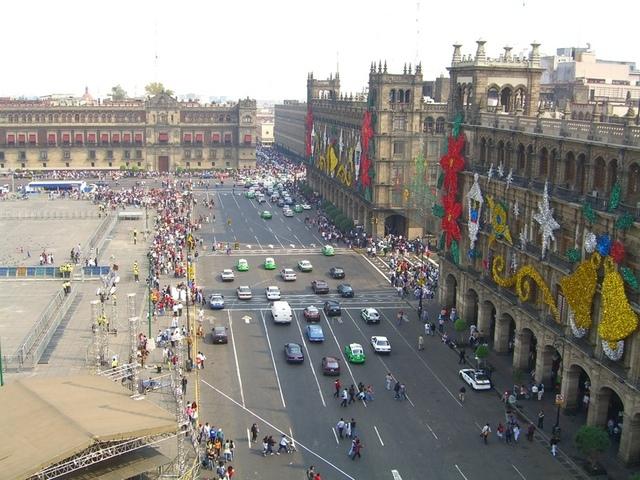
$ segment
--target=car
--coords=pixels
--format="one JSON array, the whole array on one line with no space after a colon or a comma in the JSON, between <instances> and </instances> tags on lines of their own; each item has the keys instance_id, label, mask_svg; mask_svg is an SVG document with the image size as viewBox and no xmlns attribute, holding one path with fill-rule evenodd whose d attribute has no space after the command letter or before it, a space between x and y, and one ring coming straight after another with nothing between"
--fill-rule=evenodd
<instances>
[{"instance_id":1,"label":"car","mask_svg":"<svg viewBox=\"0 0 640 480\"><path fill-rule=\"evenodd\" d=\"M301 206L303 210L310 210L312 209L311 205L310 205L306 203L304 204L301 205Z\"/></svg>"},{"instance_id":2,"label":"car","mask_svg":"<svg viewBox=\"0 0 640 480\"><path fill-rule=\"evenodd\" d=\"M233 270L229 269L224 269L221 273L221 278L222 282L233 281L235 277Z\"/></svg>"},{"instance_id":3,"label":"car","mask_svg":"<svg viewBox=\"0 0 640 480\"><path fill-rule=\"evenodd\" d=\"M297 276L294 270L290 268L283 268L280 273L281 276L284 281L295 281L297 277Z\"/></svg>"},{"instance_id":4,"label":"car","mask_svg":"<svg viewBox=\"0 0 640 480\"><path fill-rule=\"evenodd\" d=\"M460 378L466 383L474 390L489 390L492 388L490 379L484 370L470 369L460 369L459 374Z\"/></svg>"},{"instance_id":5,"label":"car","mask_svg":"<svg viewBox=\"0 0 640 480\"><path fill-rule=\"evenodd\" d=\"M263 194L259 194L261 195L258 195L257 200L259 204L267 202L266 201L265 196Z\"/></svg>"},{"instance_id":6,"label":"car","mask_svg":"<svg viewBox=\"0 0 640 480\"><path fill-rule=\"evenodd\" d=\"M301 205L297 204L295 204L293 208L293 211L296 213L302 213L303 211L303 209Z\"/></svg>"},{"instance_id":7,"label":"car","mask_svg":"<svg viewBox=\"0 0 640 480\"><path fill-rule=\"evenodd\" d=\"M255 192L251 190L245 192L245 196L247 199L251 199L255 198Z\"/></svg>"},{"instance_id":8,"label":"car","mask_svg":"<svg viewBox=\"0 0 640 480\"><path fill-rule=\"evenodd\" d=\"M272 218L272 214L270 211L264 210L266 211L262 211L260 215L262 219L270 219Z\"/></svg>"},{"instance_id":9,"label":"car","mask_svg":"<svg viewBox=\"0 0 640 480\"><path fill-rule=\"evenodd\" d=\"M290 197L285 197L284 199L284 203L287 205L292 205L294 202L292 198Z\"/></svg>"},{"instance_id":10,"label":"car","mask_svg":"<svg viewBox=\"0 0 640 480\"><path fill-rule=\"evenodd\" d=\"M378 311L375 308L370 307L366 308L362 308L360 312L360 316L367 324L372 323L380 323L380 316Z\"/></svg>"},{"instance_id":11,"label":"car","mask_svg":"<svg viewBox=\"0 0 640 480\"><path fill-rule=\"evenodd\" d=\"M267 257L264 262L264 269L267 270L272 270L276 269L276 264L274 258L270 257Z\"/></svg>"},{"instance_id":12,"label":"car","mask_svg":"<svg viewBox=\"0 0 640 480\"><path fill-rule=\"evenodd\" d=\"M251 299L252 297L252 292L249 286L239 286L236 291L238 299L245 300Z\"/></svg>"},{"instance_id":13,"label":"car","mask_svg":"<svg viewBox=\"0 0 640 480\"><path fill-rule=\"evenodd\" d=\"M329 292L329 286L327 282L323 280L313 280L311 283L311 287L314 293L317 294L328 294Z\"/></svg>"},{"instance_id":14,"label":"car","mask_svg":"<svg viewBox=\"0 0 640 480\"><path fill-rule=\"evenodd\" d=\"M334 300L329 300L324 303L324 305L323 310L327 316L340 316L341 314L341 307L339 302Z\"/></svg>"},{"instance_id":15,"label":"car","mask_svg":"<svg viewBox=\"0 0 640 480\"><path fill-rule=\"evenodd\" d=\"M387 353L387 354L391 352L391 346L386 336L372 336L370 340L373 348L376 353Z\"/></svg>"},{"instance_id":16,"label":"car","mask_svg":"<svg viewBox=\"0 0 640 480\"><path fill-rule=\"evenodd\" d=\"M294 212L290 209L283 209L283 215L286 217L292 217L294 216Z\"/></svg>"},{"instance_id":17,"label":"car","mask_svg":"<svg viewBox=\"0 0 640 480\"><path fill-rule=\"evenodd\" d=\"M211 334L213 344L228 344L228 337L227 328L224 326L213 326Z\"/></svg>"},{"instance_id":18,"label":"car","mask_svg":"<svg viewBox=\"0 0 640 480\"><path fill-rule=\"evenodd\" d=\"M308 324L306 330L306 336L310 342L324 342L324 334L322 328L319 324Z\"/></svg>"},{"instance_id":19,"label":"car","mask_svg":"<svg viewBox=\"0 0 640 480\"><path fill-rule=\"evenodd\" d=\"M306 260L302 260L298 262L298 269L303 272L310 272L314 269L310 261Z\"/></svg>"},{"instance_id":20,"label":"car","mask_svg":"<svg viewBox=\"0 0 640 480\"><path fill-rule=\"evenodd\" d=\"M335 250L333 246L329 245L326 245L322 247L322 254L325 256L331 256L335 255Z\"/></svg>"},{"instance_id":21,"label":"car","mask_svg":"<svg viewBox=\"0 0 640 480\"><path fill-rule=\"evenodd\" d=\"M236 264L236 269L241 272L244 272L249 270L249 266L247 260L242 258L240 260L239 258Z\"/></svg>"},{"instance_id":22,"label":"car","mask_svg":"<svg viewBox=\"0 0 640 480\"><path fill-rule=\"evenodd\" d=\"M280 300L281 298L281 293L279 287L275 286L269 286L265 288L265 292L267 300Z\"/></svg>"},{"instance_id":23,"label":"car","mask_svg":"<svg viewBox=\"0 0 640 480\"><path fill-rule=\"evenodd\" d=\"M335 279L341 279L345 278L345 272L343 268L339 267L332 267L329 271L330 276Z\"/></svg>"},{"instance_id":24,"label":"car","mask_svg":"<svg viewBox=\"0 0 640 480\"><path fill-rule=\"evenodd\" d=\"M320 321L320 310L316 307L314 305L310 305L303 310L303 315L306 320L310 322Z\"/></svg>"},{"instance_id":25,"label":"car","mask_svg":"<svg viewBox=\"0 0 640 480\"><path fill-rule=\"evenodd\" d=\"M281 198L279 198L277 202L278 207L283 207L285 204L283 199Z\"/></svg>"},{"instance_id":26,"label":"car","mask_svg":"<svg viewBox=\"0 0 640 480\"><path fill-rule=\"evenodd\" d=\"M340 375L340 367L339 360L336 358L331 356L327 356L322 358L321 365L322 373L325 375Z\"/></svg>"},{"instance_id":27,"label":"car","mask_svg":"<svg viewBox=\"0 0 640 480\"><path fill-rule=\"evenodd\" d=\"M354 297L354 293L353 289L350 284L343 283L338 285L337 290L341 297L346 298L352 298Z\"/></svg>"},{"instance_id":28,"label":"car","mask_svg":"<svg viewBox=\"0 0 640 480\"><path fill-rule=\"evenodd\" d=\"M355 363L360 364L365 362L366 357L363 350L362 345L356 343L352 343L345 346L344 351L345 355L347 359L350 363Z\"/></svg>"},{"instance_id":29,"label":"car","mask_svg":"<svg viewBox=\"0 0 640 480\"><path fill-rule=\"evenodd\" d=\"M209 297L208 301L211 309L223 309L225 304L223 295L218 293L212 293Z\"/></svg>"},{"instance_id":30,"label":"car","mask_svg":"<svg viewBox=\"0 0 640 480\"><path fill-rule=\"evenodd\" d=\"M285 358L287 362L292 363L304 363L304 356L301 345L297 343L287 343L284 347Z\"/></svg>"}]
</instances>

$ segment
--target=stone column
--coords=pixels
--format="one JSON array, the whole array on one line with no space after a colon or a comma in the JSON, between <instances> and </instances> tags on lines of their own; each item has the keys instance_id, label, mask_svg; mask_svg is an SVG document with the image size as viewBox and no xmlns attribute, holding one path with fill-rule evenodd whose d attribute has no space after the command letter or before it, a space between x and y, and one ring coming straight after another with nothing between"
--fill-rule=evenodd
<instances>
[{"instance_id":1,"label":"stone column","mask_svg":"<svg viewBox=\"0 0 640 480\"><path fill-rule=\"evenodd\" d=\"M491 322L491 312L492 310L489 303L484 303L480 305L478 313L478 318L477 327L479 331L486 335L490 332Z\"/></svg>"},{"instance_id":2,"label":"stone column","mask_svg":"<svg viewBox=\"0 0 640 480\"><path fill-rule=\"evenodd\" d=\"M609 390L599 391L595 394L596 390L592 384L589 409L587 416L587 424L595 426L605 426L607 422L607 415L611 393Z\"/></svg>"},{"instance_id":3,"label":"stone column","mask_svg":"<svg viewBox=\"0 0 640 480\"><path fill-rule=\"evenodd\" d=\"M626 411L624 414L622 433L618 453L618 457L626 464L636 464L640 459L640 415L631 416Z\"/></svg>"},{"instance_id":4,"label":"stone column","mask_svg":"<svg viewBox=\"0 0 640 480\"><path fill-rule=\"evenodd\" d=\"M516 333L515 338L513 361L513 368L527 373L528 359L531 343L531 334L528 332L523 332L521 331Z\"/></svg>"},{"instance_id":5,"label":"stone column","mask_svg":"<svg viewBox=\"0 0 640 480\"><path fill-rule=\"evenodd\" d=\"M537 346L535 373L536 381L544 383L546 391L553 392L554 386L549 383L551 379L552 357L552 352L547 349L540 341Z\"/></svg>"},{"instance_id":6,"label":"stone column","mask_svg":"<svg viewBox=\"0 0 640 480\"><path fill-rule=\"evenodd\" d=\"M496 321L494 336L494 348L495 352L500 353L504 353L508 351L509 335L509 326L510 322L506 319L502 318Z\"/></svg>"},{"instance_id":7,"label":"stone column","mask_svg":"<svg viewBox=\"0 0 640 480\"><path fill-rule=\"evenodd\" d=\"M582 400L579 396L579 386L580 370L576 369L566 369L563 373L561 388L561 393L565 399L564 410L565 412L572 413L578 409Z\"/></svg>"}]
</instances>

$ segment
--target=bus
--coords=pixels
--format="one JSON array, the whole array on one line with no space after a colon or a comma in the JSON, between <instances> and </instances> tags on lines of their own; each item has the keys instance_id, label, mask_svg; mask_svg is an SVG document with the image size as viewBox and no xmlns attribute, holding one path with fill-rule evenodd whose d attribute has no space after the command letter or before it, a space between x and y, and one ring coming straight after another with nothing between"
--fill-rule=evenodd
<instances>
[{"instance_id":1,"label":"bus","mask_svg":"<svg viewBox=\"0 0 640 480\"><path fill-rule=\"evenodd\" d=\"M24 193L31 193L55 191L73 191L75 190L83 192L88 192L92 189L83 181L73 180L63 181L65 180L45 180L41 181L33 181L27 184L24 188Z\"/></svg>"}]
</instances>

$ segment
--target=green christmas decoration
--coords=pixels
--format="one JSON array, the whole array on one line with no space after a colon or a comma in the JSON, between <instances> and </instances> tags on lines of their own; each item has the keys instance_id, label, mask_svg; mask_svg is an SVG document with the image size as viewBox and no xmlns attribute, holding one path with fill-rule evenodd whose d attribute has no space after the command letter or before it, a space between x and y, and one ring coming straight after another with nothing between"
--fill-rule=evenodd
<instances>
[{"instance_id":1,"label":"green christmas decoration","mask_svg":"<svg viewBox=\"0 0 640 480\"><path fill-rule=\"evenodd\" d=\"M461 113L457 113L455 116L453 123L452 136L456 139L459 135L461 126L463 118Z\"/></svg>"},{"instance_id":2,"label":"green christmas decoration","mask_svg":"<svg viewBox=\"0 0 640 480\"><path fill-rule=\"evenodd\" d=\"M623 213L623 214L619 216L616 220L615 224L615 228L619 230L628 230L633 225L634 221L634 217L631 215L627 213Z\"/></svg>"},{"instance_id":3,"label":"green christmas decoration","mask_svg":"<svg viewBox=\"0 0 640 480\"><path fill-rule=\"evenodd\" d=\"M613 212L616 208L617 209L620 203L621 190L621 186L619 182L616 182L613 187L610 196L608 210L609 212Z\"/></svg>"},{"instance_id":4,"label":"green christmas decoration","mask_svg":"<svg viewBox=\"0 0 640 480\"><path fill-rule=\"evenodd\" d=\"M438 190L442 189L443 184L444 180L444 172L440 172L437 182L437 188Z\"/></svg>"},{"instance_id":5,"label":"green christmas decoration","mask_svg":"<svg viewBox=\"0 0 640 480\"><path fill-rule=\"evenodd\" d=\"M631 268L623 266L623 267L619 268L623 278L628 285L635 290L638 290L640 286L637 278Z\"/></svg>"},{"instance_id":6,"label":"green christmas decoration","mask_svg":"<svg viewBox=\"0 0 640 480\"><path fill-rule=\"evenodd\" d=\"M444 209L442 205L438 204L434 204L432 208L432 211L433 215L439 218L443 218L444 216Z\"/></svg>"},{"instance_id":7,"label":"green christmas decoration","mask_svg":"<svg viewBox=\"0 0 640 480\"><path fill-rule=\"evenodd\" d=\"M565 255L570 262L575 263L581 260L581 253L579 249L575 248L571 248L566 251Z\"/></svg>"},{"instance_id":8,"label":"green christmas decoration","mask_svg":"<svg viewBox=\"0 0 640 480\"><path fill-rule=\"evenodd\" d=\"M459 249L457 240L453 240L451 243L451 254L454 264L459 265L460 259Z\"/></svg>"},{"instance_id":9,"label":"green christmas decoration","mask_svg":"<svg viewBox=\"0 0 640 480\"><path fill-rule=\"evenodd\" d=\"M446 240L445 232L442 232L439 242L439 249L442 250L445 248L445 238Z\"/></svg>"},{"instance_id":10,"label":"green christmas decoration","mask_svg":"<svg viewBox=\"0 0 640 480\"><path fill-rule=\"evenodd\" d=\"M593 224L595 222L596 218L596 214L590 204L586 203L585 203L583 207L583 215L588 222Z\"/></svg>"}]
</instances>

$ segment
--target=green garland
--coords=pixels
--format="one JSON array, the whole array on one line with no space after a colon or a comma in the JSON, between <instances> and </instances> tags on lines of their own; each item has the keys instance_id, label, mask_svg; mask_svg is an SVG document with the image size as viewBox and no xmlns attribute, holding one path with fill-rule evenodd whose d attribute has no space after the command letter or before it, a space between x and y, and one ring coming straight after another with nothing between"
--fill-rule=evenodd
<instances>
[{"instance_id":1,"label":"green garland","mask_svg":"<svg viewBox=\"0 0 640 480\"><path fill-rule=\"evenodd\" d=\"M596 214L590 204L586 203L585 203L583 207L583 215L588 222L592 224L595 222L596 218Z\"/></svg>"},{"instance_id":2,"label":"green garland","mask_svg":"<svg viewBox=\"0 0 640 480\"><path fill-rule=\"evenodd\" d=\"M579 249L575 248L571 248L566 251L565 255L570 262L575 263L581 260L581 253Z\"/></svg>"},{"instance_id":3,"label":"green garland","mask_svg":"<svg viewBox=\"0 0 640 480\"><path fill-rule=\"evenodd\" d=\"M616 208L617 209L620 203L621 191L621 186L619 182L616 182L613 187L610 196L608 210L609 212L613 212Z\"/></svg>"},{"instance_id":4,"label":"green garland","mask_svg":"<svg viewBox=\"0 0 640 480\"><path fill-rule=\"evenodd\" d=\"M444 209L442 205L438 204L434 204L432 208L432 211L433 215L439 218L443 218L444 216Z\"/></svg>"},{"instance_id":5,"label":"green garland","mask_svg":"<svg viewBox=\"0 0 640 480\"><path fill-rule=\"evenodd\" d=\"M453 240L451 243L451 253L454 264L459 265L460 259L459 249L457 240Z\"/></svg>"},{"instance_id":6,"label":"green garland","mask_svg":"<svg viewBox=\"0 0 640 480\"><path fill-rule=\"evenodd\" d=\"M639 290L639 282L632 269L628 267L622 266L624 267L620 267L621 274L625 281L630 286L635 290Z\"/></svg>"},{"instance_id":7,"label":"green garland","mask_svg":"<svg viewBox=\"0 0 640 480\"><path fill-rule=\"evenodd\" d=\"M634 217L631 215L627 213L623 213L623 214L619 216L616 220L615 225L616 229L621 230L628 230L633 225L634 221Z\"/></svg>"}]
</instances>

